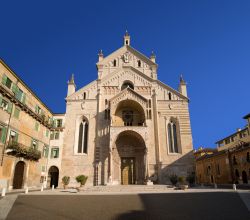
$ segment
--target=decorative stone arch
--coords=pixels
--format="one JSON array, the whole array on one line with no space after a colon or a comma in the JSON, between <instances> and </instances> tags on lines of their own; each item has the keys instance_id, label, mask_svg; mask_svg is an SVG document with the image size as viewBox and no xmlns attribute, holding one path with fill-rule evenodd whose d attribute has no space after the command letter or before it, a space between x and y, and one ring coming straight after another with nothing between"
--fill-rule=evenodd
<instances>
[{"instance_id":1,"label":"decorative stone arch","mask_svg":"<svg viewBox=\"0 0 250 220\"><path fill-rule=\"evenodd\" d=\"M173 154L170 151L169 146L170 148L169 143L168 126L168 125L171 121L172 122L176 125L177 143L178 147L178 154L182 154L181 137L180 130L179 117L169 116L171 117L165 117L165 128L166 142L167 150L168 154Z\"/></svg>"},{"instance_id":2,"label":"decorative stone arch","mask_svg":"<svg viewBox=\"0 0 250 220\"><path fill-rule=\"evenodd\" d=\"M110 101L110 110L111 116L115 114L117 108L122 101L129 100L138 104L139 107L143 109L144 115L146 115L147 99L146 99L135 92L129 88L125 89L119 94L112 99Z\"/></svg>"},{"instance_id":3,"label":"decorative stone arch","mask_svg":"<svg viewBox=\"0 0 250 220\"><path fill-rule=\"evenodd\" d=\"M110 151L111 155L110 160L111 167L109 169L112 174L113 184L124 184L122 179L123 173L123 164L122 160L129 158L134 161L134 180L131 184L143 184L148 176L147 153L147 134L144 129L144 131L136 129L125 129L121 130L117 130L116 132L112 132L112 139L110 145L111 146Z\"/></svg>"},{"instance_id":4,"label":"decorative stone arch","mask_svg":"<svg viewBox=\"0 0 250 220\"><path fill-rule=\"evenodd\" d=\"M73 151L74 155L87 155L84 153L80 153L76 152L78 151L78 146L79 134L79 130L81 122L85 120L88 125L87 143L89 143L89 129L90 131L89 127L90 123L89 125L89 117L88 117L85 115L78 115L76 119L75 128L75 135L74 146Z\"/></svg>"}]
</instances>

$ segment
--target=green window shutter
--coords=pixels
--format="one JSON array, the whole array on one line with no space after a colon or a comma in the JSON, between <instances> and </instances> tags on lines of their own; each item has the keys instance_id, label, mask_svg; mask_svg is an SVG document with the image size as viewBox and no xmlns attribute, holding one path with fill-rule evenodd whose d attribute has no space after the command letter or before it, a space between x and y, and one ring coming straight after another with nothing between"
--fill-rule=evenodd
<instances>
[{"instance_id":1,"label":"green window shutter","mask_svg":"<svg viewBox=\"0 0 250 220\"><path fill-rule=\"evenodd\" d=\"M35 112L38 113L38 106L36 104L35 108Z\"/></svg>"},{"instance_id":2,"label":"green window shutter","mask_svg":"<svg viewBox=\"0 0 250 220\"><path fill-rule=\"evenodd\" d=\"M20 114L20 109L19 109L15 107L14 113L14 117L18 119Z\"/></svg>"},{"instance_id":3,"label":"green window shutter","mask_svg":"<svg viewBox=\"0 0 250 220\"><path fill-rule=\"evenodd\" d=\"M35 122L35 130L38 131L39 129L39 123L37 122Z\"/></svg>"},{"instance_id":4,"label":"green window shutter","mask_svg":"<svg viewBox=\"0 0 250 220\"><path fill-rule=\"evenodd\" d=\"M49 131L50 130L46 129L46 137L50 136L49 135Z\"/></svg>"},{"instance_id":5,"label":"green window shutter","mask_svg":"<svg viewBox=\"0 0 250 220\"><path fill-rule=\"evenodd\" d=\"M2 99L2 94L0 94L0 105L1 107Z\"/></svg>"},{"instance_id":6,"label":"green window shutter","mask_svg":"<svg viewBox=\"0 0 250 220\"><path fill-rule=\"evenodd\" d=\"M12 113L12 111L13 103L9 102L8 105L8 110L7 108L8 113Z\"/></svg>"},{"instance_id":7,"label":"green window shutter","mask_svg":"<svg viewBox=\"0 0 250 220\"><path fill-rule=\"evenodd\" d=\"M17 133L16 132L15 138L15 142L18 142L18 138L19 134Z\"/></svg>"},{"instance_id":8,"label":"green window shutter","mask_svg":"<svg viewBox=\"0 0 250 220\"><path fill-rule=\"evenodd\" d=\"M7 128L6 127L2 127L2 137L0 137L1 139L1 141L4 145L5 144L6 138Z\"/></svg>"},{"instance_id":9,"label":"green window shutter","mask_svg":"<svg viewBox=\"0 0 250 220\"><path fill-rule=\"evenodd\" d=\"M7 80L7 76L5 75L3 75L2 80L2 84L4 84L5 85Z\"/></svg>"},{"instance_id":10,"label":"green window shutter","mask_svg":"<svg viewBox=\"0 0 250 220\"><path fill-rule=\"evenodd\" d=\"M45 157L48 158L49 150L49 146L46 146L46 148Z\"/></svg>"},{"instance_id":11,"label":"green window shutter","mask_svg":"<svg viewBox=\"0 0 250 220\"><path fill-rule=\"evenodd\" d=\"M14 84L12 84L12 89L13 93L15 93L16 94L18 90L18 87Z\"/></svg>"},{"instance_id":12,"label":"green window shutter","mask_svg":"<svg viewBox=\"0 0 250 220\"><path fill-rule=\"evenodd\" d=\"M26 94L24 93L23 92L22 103L25 104L26 100Z\"/></svg>"}]
</instances>

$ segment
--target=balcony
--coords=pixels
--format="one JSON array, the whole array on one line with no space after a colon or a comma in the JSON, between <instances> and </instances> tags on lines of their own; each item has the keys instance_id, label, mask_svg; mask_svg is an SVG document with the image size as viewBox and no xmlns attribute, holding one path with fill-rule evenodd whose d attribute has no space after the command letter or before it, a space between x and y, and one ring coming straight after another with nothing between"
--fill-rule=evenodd
<instances>
[{"instance_id":1,"label":"balcony","mask_svg":"<svg viewBox=\"0 0 250 220\"><path fill-rule=\"evenodd\" d=\"M10 155L17 157L21 157L28 160L34 161L38 161L41 157L41 151L37 150L36 148L28 147L20 143L16 142L10 142L7 147L6 152L9 156Z\"/></svg>"}]
</instances>

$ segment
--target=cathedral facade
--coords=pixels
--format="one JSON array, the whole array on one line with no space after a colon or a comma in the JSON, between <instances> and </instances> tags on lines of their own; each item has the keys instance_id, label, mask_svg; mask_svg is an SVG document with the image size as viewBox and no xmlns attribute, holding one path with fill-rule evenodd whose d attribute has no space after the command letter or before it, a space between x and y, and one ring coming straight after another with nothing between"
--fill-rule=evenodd
<instances>
[{"instance_id":1,"label":"cathedral facade","mask_svg":"<svg viewBox=\"0 0 250 220\"><path fill-rule=\"evenodd\" d=\"M123 46L104 58L102 51L99 52L97 66L98 78L77 91L73 75L68 84L68 93L66 99L66 112L64 118L63 139L61 148L62 154L60 159L59 178L66 176L71 176L70 186L76 186L75 177L81 174L88 175L87 185L147 184L160 183L169 183L168 175L175 174L185 177L194 171L192 136L190 124L189 107L186 84L181 76L178 91L158 80L156 58L153 52L149 58L131 47L129 33L125 33Z\"/></svg>"}]
</instances>

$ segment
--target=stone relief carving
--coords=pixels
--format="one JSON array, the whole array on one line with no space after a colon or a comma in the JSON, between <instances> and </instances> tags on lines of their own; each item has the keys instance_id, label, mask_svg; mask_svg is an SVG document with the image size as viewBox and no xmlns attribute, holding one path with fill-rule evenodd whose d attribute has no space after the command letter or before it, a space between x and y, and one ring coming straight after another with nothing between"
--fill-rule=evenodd
<instances>
[{"instance_id":1,"label":"stone relief carving","mask_svg":"<svg viewBox=\"0 0 250 220\"><path fill-rule=\"evenodd\" d=\"M130 55L129 52L127 52L123 55L123 59L124 63L129 63L130 59Z\"/></svg>"}]
</instances>

